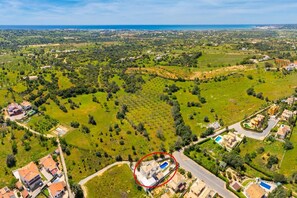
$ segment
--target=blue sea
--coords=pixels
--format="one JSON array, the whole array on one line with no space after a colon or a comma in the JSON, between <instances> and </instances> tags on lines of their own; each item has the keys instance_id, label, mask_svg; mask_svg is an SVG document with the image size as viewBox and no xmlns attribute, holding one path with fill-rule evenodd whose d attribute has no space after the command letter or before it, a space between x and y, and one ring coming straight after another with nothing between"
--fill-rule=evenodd
<instances>
[{"instance_id":1,"label":"blue sea","mask_svg":"<svg viewBox=\"0 0 297 198\"><path fill-rule=\"evenodd\" d=\"M198 30L234 30L249 29L253 29L259 26L265 26L263 25L251 25L253 24L246 25L248 24L241 25L237 24L239 25L0 25L0 30L128 30L151 31L169 31Z\"/></svg>"}]
</instances>

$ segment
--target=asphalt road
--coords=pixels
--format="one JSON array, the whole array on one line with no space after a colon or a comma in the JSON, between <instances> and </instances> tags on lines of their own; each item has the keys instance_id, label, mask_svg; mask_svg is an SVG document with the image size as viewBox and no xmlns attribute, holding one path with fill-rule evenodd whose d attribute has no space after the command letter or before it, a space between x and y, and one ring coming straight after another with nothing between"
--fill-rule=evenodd
<instances>
[{"instance_id":1,"label":"asphalt road","mask_svg":"<svg viewBox=\"0 0 297 198\"><path fill-rule=\"evenodd\" d=\"M239 133L243 134L247 137L260 140L264 140L267 135L268 135L272 128L276 125L279 120L273 117L269 117L271 118L268 121L268 126L264 131L260 133L261 132L255 132L247 130L241 127L240 122L234 124L230 126L229 125L229 129L234 129Z\"/></svg>"},{"instance_id":2,"label":"asphalt road","mask_svg":"<svg viewBox=\"0 0 297 198\"><path fill-rule=\"evenodd\" d=\"M180 166L187 171L189 171L196 177L202 180L212 189L216 191L220 195L225 198L234 198L238 197L236 196L230 191L226 189L226 185L224 181L217 177L207 170L183 154L183 150L182 150L178 152L177 151L173 153L173 155L176 159Z\"/></svg>"}]
</instances>

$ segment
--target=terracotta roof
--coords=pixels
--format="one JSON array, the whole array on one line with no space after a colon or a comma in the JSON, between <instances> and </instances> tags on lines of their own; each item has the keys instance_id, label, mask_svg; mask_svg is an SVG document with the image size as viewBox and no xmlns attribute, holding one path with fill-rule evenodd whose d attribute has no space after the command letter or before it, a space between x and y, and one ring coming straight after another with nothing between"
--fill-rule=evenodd
<instances>
[{"instance_id":1,"label":"terracotta roof","mask_svg":"<svg viewBox=\"0 0 297 198\"><path fill-rule=\"evenodd\" d=\"M23 106L31 106L31 103L27 101L24 101L20 104Z\"/></svg>"},{"instance_id":2,"label":"terracotta roof","mask_svg":"<svg viewBox=\"0 0 297 198\"><path fill-rule=\"evenodd\" d=\"M39 171L37 166L34 164L36 163L30 162L28 165L18 170L20 176L26 180L26 181L30 181L34 178L39 175Z\"/></svg>"},{"instance_id":3,"label":"terracotta roof","mask_svg":"<svg viewBox=\"0 0 297 198\"><path fill-rule=\"evenodd\" d=\"M41 165L45 168L49 170L51 172L55 171L54 172L53 174L54 174L59 170L57 170L58 168L55 161L53 159L51 155L49 155L41 159L40 160L40 165Z\"/></svg>"},{"instance_id":4,"label":"terracotta roof","mask_svg":"<svg viewBox=\"0 0 297 198\"><path fill-rule=\"evenodd\" d=\"M277 134L280 135L284 136L285 135L289 132L291 131L289 130L291 130L289 126L285 125L280 125L282 126L278 129Z\"/></svg>"},{"instance_id":5,"label":"terracotta roof","mask_svg":"<svg viewBox=\"0 0 297 198\"><path fill-rule=\"evenodd\" d=\"M249 198L262 198L265 194L265 190L258 185L254 183L255 184L251 184L246 190L246 194L247 194Z\"/></svg>"},{"instance_id":6,"label":"terracotta roof","mask_svg":"<svg viewBox=\"0 0 297 198\"><path fill-rule=\"evenodd\" d=\"M15 197L14 192L9 189L8 187L3 187L5 188L0 189L0 198L12 198L13 197L14 198Z\"/></svg>"},{"instance_id":7,"label":"terracotta roof","mask_svg":"<svg viewBox=\"0 0 297 198\"><path fill-rule=\"evenodd\" d=\"M24 198L28 197L29 195L28 191L25 189L21 192L21 193L23 197Z\"/></svg>"},{"instance_id":8,"label":"terracotta roof","mask_svg":"<svg viewBox=\"0 0 297 198\"><path fill-rule=\"evenodd\" d=\"M18 188L16 189L20 189L19 190L23 188L23 186L21 182L19 181L14 185Z\"/></svg>"},{"instance_id":9,"label":"terracotta roof","mask_svg":"<svg viewBox=\"0 0 297 198\"><path fill-rule=\"evenodd\" d=\"M53 197L57 195L59 193L64 190L65 186L66 186L64 182L56 182L58 183L54 183L50 185L48 189L49 189L50 193Z\"/></svg>"}]
</instances>

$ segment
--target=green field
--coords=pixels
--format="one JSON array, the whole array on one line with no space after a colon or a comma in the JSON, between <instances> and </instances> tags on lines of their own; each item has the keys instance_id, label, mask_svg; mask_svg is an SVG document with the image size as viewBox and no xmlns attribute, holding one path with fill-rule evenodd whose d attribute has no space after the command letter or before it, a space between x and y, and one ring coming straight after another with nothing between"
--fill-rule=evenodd
<instances>
[{"instance_id":1,"label":"green field","mask_svg":"<svg viewBox=\"0 0 297 198\"><path fill-rule=\"evenodd\" d=\"M30 162L33 161L33 162L43 157L52 152L56 149L53 145L51 140L41 141L39 137L34 135L30 137L31 136L25 135L24 131L10 129L8 133L3 130L0 131L1 135L0 154L0 163L2 164L0 168L0 186L4 186L9 185L10 181L15 177L12 175L12 171L22 167L26 165ZM6 159L7 155L12 154L12 141L14 141L17 143L17 153L15 154L16 162L16 166L9 169L6 165ZM30 150L26 151L24 145L25 142L31 146ZM26 137L28 139L23 139ZM14 134L12 137L12 133ZM13 136L13 140L12 139Z\"/></svg>"},{"instance_id":2,"label":"green field","mask_svg":"<svg viewBox=\"0 0 297 198\"><path fill-rule=\"evenodd\" d=\"M135 183L132 172L129 167L128 165L119 165L121 166L114 167L104 172L102 175L98 176L86 183L87 193L87 197L90 198L97 198L99 194L102 197L116 198L120 197L139 198L143 197L147 197L142 188L138 189L137 185Z\"/></svg>"}]
</instances>

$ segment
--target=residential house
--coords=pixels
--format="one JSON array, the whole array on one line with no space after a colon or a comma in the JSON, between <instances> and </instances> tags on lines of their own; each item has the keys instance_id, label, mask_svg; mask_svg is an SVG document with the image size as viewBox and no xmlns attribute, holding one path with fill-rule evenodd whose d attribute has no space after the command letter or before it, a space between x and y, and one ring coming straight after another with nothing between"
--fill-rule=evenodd
<instances>
[{"instance_id":1,"label":"residential house","mask_svg":"<svg viewBox=\"0 0 297 198\"><path fill-rule=\"evenodd\" d=\"M13 191L12 191L7 187L3 187L5 188L0 189L0 198L16 198L16 197Z\"/></svg>"},{"instance_id":2,"label":"residential house","mask_svg":"<svg viewBox=\"0 0 297 198\"><path fill-rule=\"evenodd\" d=\"M22 114L23 113L23 109L22 108L19 104L15 103L10 103L12 104L9 104L7 108L7 114L8 112L9 116L13 116Z\"/></svg>"},{"instance_id":3,"label":"residential house","mask_svg":"<svg viewBox=\"0 0 297 198\"><path fill-rule=\"evenodd\" d=\"M29 81L33 81L38 79L38 76L30 76L28 77Z\"/></svg>"},{"instance_id":4,"label":"residential house","mask_svg":"<svg viewBox=\"0 0 297 198\"><path fill-rule=\"evenodd\" d=\"M271 106L268 110L268 114L271 116L273 116L277 114L279 110L279 106L275 104Z\"/></svg>"},{"instance_id":5,"label":"residential house","mask_svg":"<svg viewBox=\"0 0 297 198\"><path fill-rule=\"evenodd\" d=\"M177 172L170 182L169 181L168 186L174 190L175 192L179 192L183 191L186 187L185 177L181 174L178 172Z\"/></svg>"},{"instance_id":6,"label":"residential house","mask_svg":"<svg viewBox=\"0 0 297 198\"><path fill-rule=\"evenodd\" d=\"M228 134L223 136L223 138L222 145L226 147L231 149L235 147L236 146L238 142L235 134L233 133L228 133Z\"/></svg>"},{"instance_id":7,"label":"residential house","mask_svg":"<svg viewBox=\"0 0 297 198\"><path fill-rule=\"evenodd\" d=\"M205 188L199 197L200 198L212 198L216 196L218 194L216 192L208 187L206 187L206 190Z\"/></svg>"},{"instance_id":8,"label":"residential house","mask_svg":"<svg viewBox=\"0 0 297 198\"><path fill-rule=\"evenodd\" d=\"M290 64L292 62L290 60L286 59L275 59L275 64L280 67L286 66Z\"/></svg>"},{"instance_id":9,"label":"residential house","mask_svg":"<svg viewBox=\"0 0 297 198\"><path fill-rule=\"evenodd\" d=\"M283 139L291 132L291 130L290 126L282 124L279 128L276 135L278 138Z\"/></svg>"},{"instance_id":10,"label":"residential house","mask_svg":"<svg viewBox=\"0 0 297 198\"><path fill-rule=\"evenodd\" d=\"M281 116L281 119L284 120L288 121L293 117L294 113L292 111L285 109L287 110L284 110Z\"/></svg>"},{"instance_id":11,"label":"residential house","mask_svg":"<svg viewBox=\"0 0 297 198\"><path fill-rule=\"evenodd\" d=\"M65 186L66 188L65 182L58 182L56 183L52 183L48 188L51 198L59 198L63 197L63 196L65 192Z\"/></svg>"},{"instance_id":12,"label":"residential house","mask_svg":"<svg viewBox=\"0 0 297 198\"><path fill-rule=\"evenodd\" d=\"M264 189L262 188L257 184L253 183L254 184L249 185L245 191L245 193L247 197L248 198L264 198L266 193Z\"/></svg>"},{"instance_id":13,"label":"residential house","mask_svg":"<svg viewBox=\"0 0 297 198\"><path fill-rule=\"evenodd\" d=\"M44 167L45 170L53 176L57 176L61 177L62 176L62 172L59 169L56 162L53 159L51 155L48 155L46 156L41 159L40 160L39 164L43 167Z\"/></svg>"},{"instance_id":14,"label":"residential house","mask_svg":"<svg viewBox=\"0 0 297 198\"><path fill-rule=\"evenodd\" d=\"M194 182L190 189L189 193L186 194L185 198L198 198L202 192L206 187L206 185L203 181L199 180L198 180Z\"/></svg>"},{"instance_id":15,"label":"residential house","mask_svg":"<svg viewBox=\"0 0 297 198\"><path fill-rule=\"evenodd\" d=\"M160 168L159 164L155 161L152 161L145 165L142 165L140 169L141 174L145 176L147 178L149 178L156 174Z\"/></svg>"},{"instance_id":16,"label":"residential house","mask_svg":"<svg viewBox=\"0 0 297 198\"><path fill-rule=\"evenodd\" d=\"M18 172L20 176L20 178L24 185L31 190L33 190L37 188L41 183L42 185L42 181L38 168L35 163L32 162L30 163L24 167L18 170Z\"/></svg>"},{"instance_id":17,"label":"residential house","mask_svg":"<svg viewBox=\"0 0 297 198\"><path fill-rule=\"evenodd\" d=\"M41 69L47 69L53 67L49 65L46 66L42 66Z\"/></svg>"},{"instance_id":18,"label":"residential house","mask_svg":"<svg viewBox=\"0 0 297 198\"><path fill-rule=\"evenodd\" d=\"M296 98L292 96L292 97L287 98L285 101L288 105L292 106L296 101L297 103L297 98Z\"/></svg>"},{"instance_id":19,"label":"residential house","mask_svg":"<svg viewBox=\"0 0 297 198\"><path fill-rule=\"evenodd\" d=\"M262 126L263 122L264 122L265 116L261 114L258 114L255 118L251 119L251 123L250 121L251 125L255 128L258 128Z\"/></svg>"},{"instance_id":20,"label":"residential house","mask_svg":"<svg viewBox=\"0 0 297 198\"><path fill-rule=\"evenodd\" d=\"M22 108L27 111L28 109L29 111L32 107L31 103L27 101L23 101L21 104Z\"/></svg>"},{"instance_id":21,"label":"residential house","mask_svg":"<svg viewBox=\"0 0 297 198\"><path fill-rule=\"evenodd\" d=\"M23 198L25 198L29 197L29 194L27 190L25 189L24 188L21 192Z\"/></svg>"}]
</instances>

